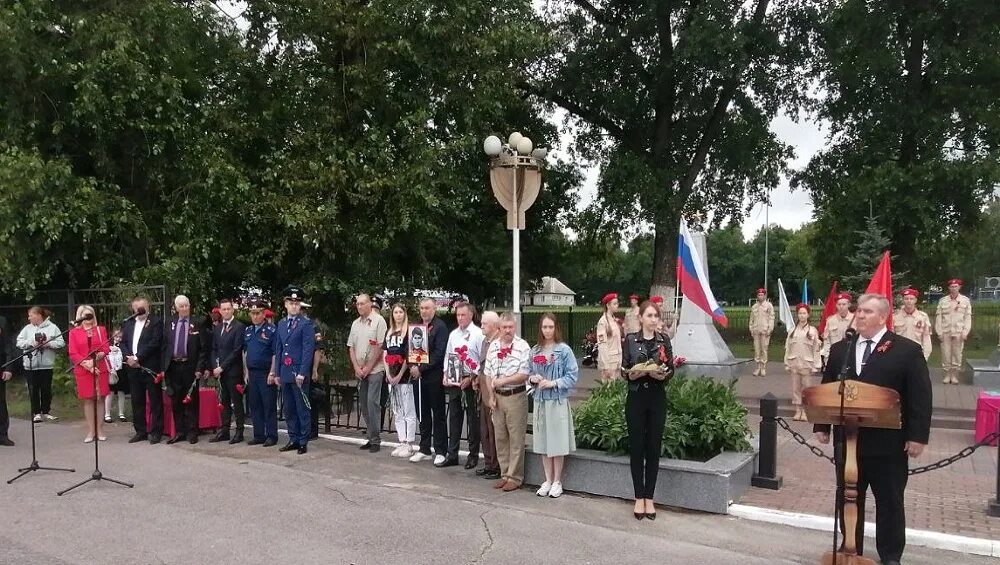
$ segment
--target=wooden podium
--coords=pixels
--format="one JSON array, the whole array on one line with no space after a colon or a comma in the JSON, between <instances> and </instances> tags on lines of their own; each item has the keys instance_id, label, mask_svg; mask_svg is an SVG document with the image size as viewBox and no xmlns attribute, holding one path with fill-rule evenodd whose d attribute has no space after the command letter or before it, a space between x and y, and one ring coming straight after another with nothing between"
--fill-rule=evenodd
<instances>
[{"instance_id":1,"label":"wooden podium","mask_svg":"<svg viewBox=\"0 0 1000 565\"><path fill-rule=\"evenodd\" d=\"M859 427L901 429L899 393L895 390L854 380L845 380L805 388L802 393L802 402L809 421L815 424L839 425L843 427L845 438L844 494L839 511L843 518L845 538L842 548L836 555L836 564L841 565L875 565L875 561L857 554L855 534L859 517L858 504L858 486L857 437ZM824 565L832 565L834 558L833 552L827 552L820 561ZM843 385L843 399L841 392Z\"/></svg>"}]
</instances>

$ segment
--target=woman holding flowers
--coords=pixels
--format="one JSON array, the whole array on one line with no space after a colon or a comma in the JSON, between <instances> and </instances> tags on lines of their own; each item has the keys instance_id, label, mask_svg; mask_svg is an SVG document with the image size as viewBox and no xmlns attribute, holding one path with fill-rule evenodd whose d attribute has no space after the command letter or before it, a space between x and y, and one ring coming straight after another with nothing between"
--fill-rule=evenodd
<instances>
[{"instance_id":1,"label":"woman holding flowers","mask_svg":"<svg viewBox=\"0 0 1000 565\"><path fill-rule=\"evenodd\" d=\"M636 519L655 520L654 492L658 475L662 438L665 422L666 398L665 385L674 372L674 361L669 337L657 330L660 323L660 310L654 302L646 301L640 307L641 331L626 335L624 347L623 365L627 370L626 420L629 439L630 464L635 496L634 515Z\"/></svg>"},{"instance_id":2,"label":"woman holding flowers","mask_svg":"<svg viewBox=\"0 0 1000 565\"><path fill-rule=\"evenodd\" d=\"M545 481L535 493L539 496L557 498L563 493L562 480L565 457L576 449L573 421L568 398L577 382L579 373L576 358L571 348L563 342L554 313L546 313L541 316L539 330L540 341L531 351L531 374L528 381L534 386L533 450L543 456Z\"/></svg>"},{"instance_id":3,"label":"woman holding flowers","mask_svg":"<svg viewBox=\"0 0 1000 565\"><path fill-rule=\"evenodd\" d=\"M389 328L384 339L384 360L387 371L386 377L389 383L391 404L395 418L395 425L400 445L390 454L395 457L408 458L415 453L414 445L418 423L414 398L413 383L411 382L406 360L408 355L408 317L404 306L398 302L392 307Z\"/></svg>"}]
</instances>

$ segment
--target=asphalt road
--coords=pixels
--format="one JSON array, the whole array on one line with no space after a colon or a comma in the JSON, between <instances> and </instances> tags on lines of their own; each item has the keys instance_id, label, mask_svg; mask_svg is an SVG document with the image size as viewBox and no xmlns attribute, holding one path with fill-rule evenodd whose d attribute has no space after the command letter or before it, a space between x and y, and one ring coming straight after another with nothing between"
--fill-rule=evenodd
<instances>
[{"instance_id":1,"label":"asphalt road","mask_svg":"<svg viewBox=\"0 0 1000 565\"><path fill-rule=\"evenodd\" d=\"M631 503L568 494L557 500L538 498L528 489L505 495L460 467L442 470L389 457L387 449L376 455L361 452L354 446L325 440L312 443L308 455L280 454L273 448L208 444L205 436L199 445L127 445L128 427L111 425L111 440L101 444L102 469L106 476L136 483L132 490L108 482L92 483L58 498L55 493L88 476L93 468L93 448L81 442L83 432L79 422L38 426L40 464L77 467L77 473L35 472L10 485L0 484L0 563L21 564L227 564L288 563L301 564L540 563L691 564L816 563L830 541L823 533L717 516L660 509L658 520L637 522L631 517ZM14 421L11 436L20 440L16 448L0 448L0 478L8 479L31 460L28 422ZM996 563L991 559L913 547L905 554L906 563Z\"/></svg>"}]
</instances>

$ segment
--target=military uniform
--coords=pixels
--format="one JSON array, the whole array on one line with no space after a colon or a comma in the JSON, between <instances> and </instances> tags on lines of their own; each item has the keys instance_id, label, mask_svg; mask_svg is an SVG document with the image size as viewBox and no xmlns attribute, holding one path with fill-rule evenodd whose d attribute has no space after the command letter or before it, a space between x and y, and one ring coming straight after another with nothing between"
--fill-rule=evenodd
<instances>
[{"instance_id":1,"label":"military uniform","mask_svg":"<svg viewBox=\"0 0 1000 565\"><path fill-rule=\"evenodd\" d=\"M926 361L932 352L932 342L931 338L932 326L927 314L915 308L912 313L906 311L906 305L894 315L893 322L894 326L893 332L921 345L922 351ZM912 289L907 289L902 292L903 297L910 296L918 297L919 293Z\"/></svg>"},{"instance_id":2,"label":"military uniform","mask_svg":"<svg viewBox=\"0 0 1000 565\"><path fill-rule=\"evenodd\" d=\"M822 346L821 353L823 359L828 359L832 345L844 339L845 333L852 323L854 319L853 315L842 317L838 313L828 317L826 321L822 337L823 342Z\"/></svg>"},{"instance_id":3,"label":"military uniform","mask_svg":"<svg viewBox=\"0 0 1000 565\"><path fill-rule=\"evenodd\" d=\"M315 328L313 322L301 313L295 316L288 316L279 323L273 340L273 369L280 385L285 419L290 442L280 449L286 451L297 449L300 454L306 453L310 428L310 409L307 403L315 346ZM291 286L285 289L285 300L300 301L306 297L301 287Z\"/></svg>"},{"instance_id":4,"label":"military uniform","mask_svg":"<svg viewBox=\"0 0 1000 565\"><path fill-rule=\"evenodd\" d=\"M802 402L802 389L812 384L811 377L813 373L818 373L822 367L820 352L821 346L818 330L812 326L807 324L803 327L797 325L789 334L786 340L784 362L786 370L792 377L792 402L796 409L795 420L805 420L804 415L800 407Z\"/></svg>"},{"instance_id":5,"label":"military uniform","mask_svg":"<svg viewBox=\"0 0 1000 565\"><path fill-rule=\"evenodd\" d=\"M246 369L248 373L250 413L253 426L253 439L248 443L252 445L263 444L266 448L277 444L277 396L278 388L276 384L267 382L272 362L275 336L277 329L272 323L264 322L258 326L250 325L245 328L243 334Z\"/></svg>"},{"instance_id":6,"label":"military uniform","mask_svg":"<svg viewBox=\"0 0 1000 565\"><path fill-rule=\"evenodd\" d=\"M768 361L768 350L771 334L774 328L775 316L773 305L766 299L753 303L749 321L749 328L754 344L754 360L756 365L753 372L753 376L764 376L766 372L766 365ZM758 289L757 294L766 293L763 289Z\"/></svg>"},{"instance_id":7,"label":"military uniform","mask_svg":"<svg viewBox=\"0 0 1000 565\"><path fill-rule=\"evenodd\" d=\"M962 366L964 345L971 329L972 317L972 308L970 300L962 294L958 294L956 298L947 295L940 300L937 308L935 326L941 340L942 366L945 374L943 383L958 384L958 376ZM960 280L954 279L948 285L962 284Z\"/></svg>"}]
</instances>

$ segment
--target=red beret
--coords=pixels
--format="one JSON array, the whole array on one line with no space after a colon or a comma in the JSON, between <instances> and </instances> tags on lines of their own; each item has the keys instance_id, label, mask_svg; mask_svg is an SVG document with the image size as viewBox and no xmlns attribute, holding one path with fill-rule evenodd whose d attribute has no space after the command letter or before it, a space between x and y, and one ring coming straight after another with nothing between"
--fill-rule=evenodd
<instances>
[{"instance_id":1,"label":"red beret","mask_svg":"<svg viewBox=\"0 0 1000 565\"><path fill-rule=\"evenodd\" d=\"M221 314L221 309L218 307L214 307L211 312L214 314Z\"/></svg>"},{"instance_id":2,"label":"red beret","mask_svg":"<svg viewBox=\"0 0 1000 565\"><path fill-rule=\"evenodd\" d=\"M852 297L850 293L846 292L842 292L837 295L837 299L838 301L842 299L850 301L852 300Z\"/></svg>"},{"instance_id":3,"label":"red beret","mask_svg":"<svg viewBox=\"0 0 1000 565\"><path fill-rule=\"evenodd\" d=\"M662 304L664 299L660 296L652 296L650 299L651 302L655 304Z\"/></svg>"},{"instance_id":4,"label":"red beret","mask_svg":"<svg viewBox=\"0 0 1000 565\"><path fill-rule=\"evenodd\" d=\"M635 294L631 294L629 298L631 300L640 300L640 296L639 296Z\"/></svg>"},{"instance_id":5,"label":"red beret","mask_svg":"<svg viewBox=\"0 0 1000 565\"><path fill-rule=\"evenodd\" d=\"M905 297L908 296L919 297L920 294L918 290L911 288L907 288L902 291L901 295Z\"/></svg>"},{"instance_id":6,"label":"red beret","mask_svg":"<svg viewBox=\"0 0 1000 565\"><path fill-rule=\"evenodd\" d=\"M796 312L800 309L805 309L810 312L811 312L811 308L809 304L804 303L800 303L795 308Z\"/></svg>"},{"instance_id":7,"label":"red beret","mask_svg":"<svg viewBox=\"0 0 1000 565\"><path fill-rule=\"evenodd\" d=\"M952 279L948 281L948 286L954 285L958 285L960 286L964 285L962 280L957 278Z\"/></svg>"},{"instance_id":8,"label":"red beret","mask_svg":"<svg viewBox=\"0 0 1000 565\"><path fill-rule=\"evenodd\" d=\"M618 297L617 293L608 293L602 298L601 302L604 306L613 300L616 300Z\"/></svg>"},{"instance_id":9,"label":"red beret","mask_svg":"<svg viewBox=\"0 0 1000 565\"><path fill-rule=\"evenodd\" d=\"M756 290L756 294L767 294L767 290L764 288L759 288Z\"/></svg>"}]
</instances>

